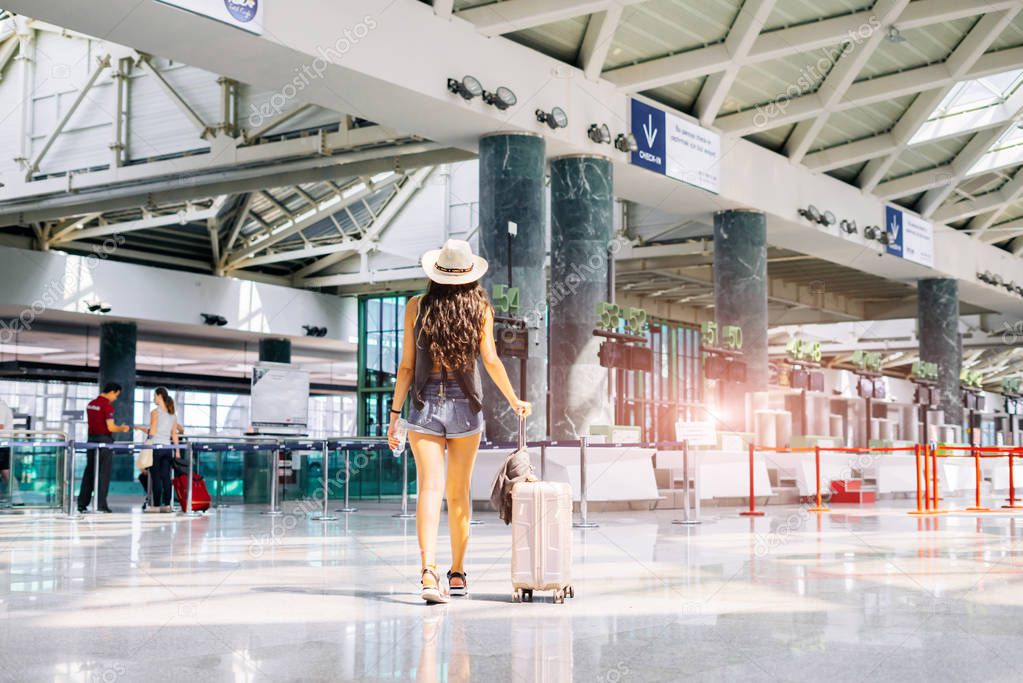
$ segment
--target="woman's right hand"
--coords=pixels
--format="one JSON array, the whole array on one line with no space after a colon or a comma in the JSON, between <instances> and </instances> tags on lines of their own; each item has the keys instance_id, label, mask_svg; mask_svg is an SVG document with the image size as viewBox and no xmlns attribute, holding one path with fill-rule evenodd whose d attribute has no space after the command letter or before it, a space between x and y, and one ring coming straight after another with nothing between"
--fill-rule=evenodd
<instances>
[{"instance_id":1,"label":"woman's right hand","mask_svg":"<svg viewBox=\"0 0 1023 683\"><path fill-rule=\"evenodd\" d=\"M396 434L396 426L397 418L392 415L387 432L387 440L390 448L393 451L398 449L400 445L399 440Z\"/></svg>"},{"instance_id":2,"label":"woman's right hand","mask_svg":"<svg viewBox=\"0 0 1023 683\"><path fill-rule=\"evenodd\" d=\"M514 412L521 417L529 417L532 412L532 403L517 398L510 402L510 405Z\"/></svg>"}]
</instances>

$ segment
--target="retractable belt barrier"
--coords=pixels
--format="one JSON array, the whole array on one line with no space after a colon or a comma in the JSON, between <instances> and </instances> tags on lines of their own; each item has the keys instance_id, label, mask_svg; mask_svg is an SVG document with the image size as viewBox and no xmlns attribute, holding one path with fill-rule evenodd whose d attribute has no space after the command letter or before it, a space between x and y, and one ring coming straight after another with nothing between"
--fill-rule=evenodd
<instances>
[{"instance_id":1,"label":"retractable belt barrier","mask_svg":"<svg viewBox=\"0 0 1023 683\"><path fill-rule=\"evenodd\" d=\"M1015 486L1013 466L1014 458L1023 456L1023 447L938 445L931 444L898 447L858 448L822 446L796 448L785 448L749 445L748 450L749 482L749 509L739 513L743 516L763 516L763 512L755 508L755 456L757 451L775 453L813 453L815 457L816 495L816 505L806 511L821 513L831 511L823 505L821 481L821 454L825 452L864 454L913 454L915 462L916 490L916 509L907 513L913 515L926 515L943 514L950 511L940 508L938 458L972 458L974 462L975 488L974 505L963 510L969 512L995 512L990 508L982 506L981 491L982 474L980 462L986 458L1006 458L1009 466L1009 499L1002 509L1022 509L1023 505L1016 504Z\"/></svg>"},{"instance_id":2,"label":"retractable belt barrier","mask_svg":"<svg viewBox=\"0 0 1023 683\"><path fill-rule=\"evenodd\" d=\"M64 449L64 457L61 463L66 467L69 452L73 443L69 435L65 432L57 430L0 430L0 448L51 448ZM7 513L21 512L14 507L15 491L14 453L12 449L7 482L6 507L0 507L0 512ZM41 438L46 436L53 437L49 439ZM61 496L65 490L61 487Z\"/></svg>"}]
</instances>

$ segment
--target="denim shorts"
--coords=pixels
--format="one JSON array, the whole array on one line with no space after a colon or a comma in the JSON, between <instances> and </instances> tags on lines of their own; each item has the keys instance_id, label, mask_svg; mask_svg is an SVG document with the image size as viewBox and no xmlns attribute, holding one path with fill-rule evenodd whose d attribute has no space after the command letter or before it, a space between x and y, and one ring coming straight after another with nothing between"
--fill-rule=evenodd
<instances>
[{"instance_id":1,"label":"denim shorts","mask_svg":"<svg viewBox=\"0 0 1023 683\"><path fill-rule=\"evenodd\" d=\"M439 379L430 379L423 390L424 405L420 408L416 408L414 401L407 420L409 431L419 433L452 438L469 436L482 432L484 428L484 421L482 411L478 413L473 412L470 402L456 381L450 380L443 382Z\"/></svg>"}]
</instances>

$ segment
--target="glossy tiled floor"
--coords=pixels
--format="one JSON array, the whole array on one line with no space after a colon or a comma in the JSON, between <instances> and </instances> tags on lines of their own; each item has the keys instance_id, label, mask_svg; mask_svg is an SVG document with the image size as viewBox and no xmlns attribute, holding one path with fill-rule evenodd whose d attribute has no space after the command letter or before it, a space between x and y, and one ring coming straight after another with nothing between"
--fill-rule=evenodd
<instances>
[{"instance_id":1,"label":"glossy tiled floor","mask_svg":"<svg viewBox=\"0 0 1023 683\"><path fill-rule=\"evenodd\" d=\"M426 607L417 598L417 550L413 523L390 518L391 508L362 509L345 521L323 524L293 513L274 519L234 506L197 520L126 512L75 521L27 516L0 516L0 679L16 681L310 681L577 681L774 680L799 681L936 680L1017 681L1023 679L1023 565L1023 518L953 515L930 520L907 517L902 509L851 509L818 518L794 508L769 508L769 516L751 521L717 509L701 527L672 526L673 511L593 515L600 528L575 532L576 598L565 604L511 604L508 577L509 530L489 514L474 531L468 567L473 595L446 606Z\"/></svg>"}]
</instances>

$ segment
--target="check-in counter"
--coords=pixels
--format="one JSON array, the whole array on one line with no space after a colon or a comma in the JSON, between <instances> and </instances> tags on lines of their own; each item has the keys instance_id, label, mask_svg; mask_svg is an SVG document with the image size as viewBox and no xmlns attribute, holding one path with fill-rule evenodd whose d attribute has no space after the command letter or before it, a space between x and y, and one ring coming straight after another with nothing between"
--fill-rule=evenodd
<instances>
[{"instance_id":1,"label":"check-in counter","mask_svg":"<svg viewBox=\"0 0 1023 683\"><path fill-rule=\"evenodd\" d=\"M654 448L606 445L591 445L586 452L587 482L587 498L589 503L654 501L659 499L653 464ZM568 483L571 487L574 501L580 500L580 449L576 447L551 446L546 448L545 480ZM509 448L497 449L481 447L471 481L472 497L474 501L489 500L494 478L510 452ZM534 468L539 476L540 472L540 447L531 447L530 451Z\"/></svg>"},{"instance_id":2,"label":"check-in counter","mask_svg":"<svg viewBox=\"0 0 1023 683\"><path fill-rule=\"evenodd\" d=\"M717 498L732 498L749 497L749 463L747 451L724 450L693 450L689 454L689 466L696 474L696 494L702 500ZM754 461L754 484L757 497L773 495L766 460L758 454ZM683 466L683 456L682 451L661 450L656 453L656 467L681 470Z\"/></svg>"}]
</instances>

